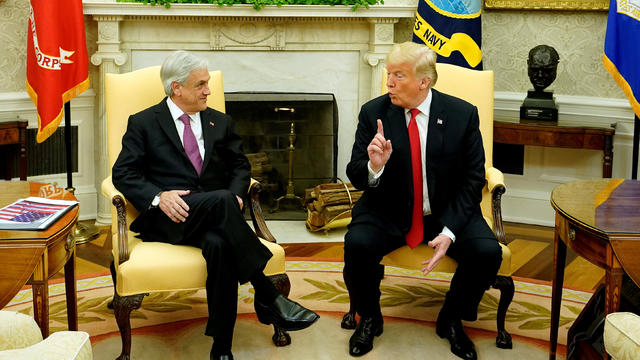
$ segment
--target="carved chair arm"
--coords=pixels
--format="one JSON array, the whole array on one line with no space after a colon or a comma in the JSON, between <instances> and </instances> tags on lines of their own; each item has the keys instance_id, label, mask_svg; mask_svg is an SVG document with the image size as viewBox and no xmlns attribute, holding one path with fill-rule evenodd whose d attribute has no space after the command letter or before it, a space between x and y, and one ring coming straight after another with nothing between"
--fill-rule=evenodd
<instances>
[{"instance_id":1,"label":"carved chair arm","mask_svg":"<svg viewBox=\"0 0 640 360\"><path fill-rule=\"evenodd\" d=\"M263 214L261 206L259 200L259 194L262 189L262 185L257 181L255 179L251 179L251 183L249 189L249 194L250 204L249 209L254 229L257 235L262 238L266 240L271 242L276 243L276 239L271 233L266 224Z\"/></svg>"},{"instance_id":2,"label":"carved chair arm","mask_svg":"<svg viewBox=\"0 0 640 360\"><path fill-rule=\"evenodd\" d=\"M117 242L118 246L118 264L122 264L129 259L128 238L128 230L126 212L126 206L127 202L123 194L118 191L113 184L111 176L108 176L102 183L102 192L107 198L111 199L112 204L115 206L117 214L117 219L112 219L112 221L117 220L118 228L117 236L118 236Z\"/></svg>"},{"instance_id":3,"label":"carved chair arm","mask_svg":"<svg viewBox=\"0 0 640 360\"><path fill-rule=\"evenodd\" d=\"M501 243L506 244L506 236L504 232L501 210L501 198L507 189L504 183L504 176L502 172L495 168L491 167L486 169L486 176L488 188L491 193L492 199L492 210L494 226L494 232L497 238Z\"/></svg>"}]
</instances>

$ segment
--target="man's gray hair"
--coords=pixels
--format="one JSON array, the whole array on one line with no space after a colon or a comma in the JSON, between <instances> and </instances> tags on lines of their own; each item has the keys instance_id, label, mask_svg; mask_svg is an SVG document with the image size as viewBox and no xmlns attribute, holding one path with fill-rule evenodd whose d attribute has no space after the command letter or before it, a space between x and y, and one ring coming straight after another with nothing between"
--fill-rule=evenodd
<instances>
[{"instance_id":1,"label":"man's gray hair","mask_svg":"<svg viewBox=\"0 0 640 360\"><path fill-rule=\"evenodd\" d=\"M207 60L187 52L180 50L172 53L165 59L161 67L160 74L164 90L167 96L173 96L172 83L175 81L182 85L184 85L191 72L195 70L206 69L208 68L208 64Z\"/></svg>"}]
</instances>

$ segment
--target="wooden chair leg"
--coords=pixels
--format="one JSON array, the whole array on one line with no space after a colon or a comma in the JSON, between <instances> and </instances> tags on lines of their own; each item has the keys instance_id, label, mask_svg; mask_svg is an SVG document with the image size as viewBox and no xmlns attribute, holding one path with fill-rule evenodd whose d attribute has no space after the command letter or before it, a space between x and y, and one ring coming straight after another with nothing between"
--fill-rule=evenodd
<instances>
[{"instance_id":1,"label":"wooden chair leg","mask_svg":"<svg viewBox=\"0 0 640 360\"><path fill-rule=\"evenodd\" d=\"M501 293L497 313L497 329L496 346L499 348L508 349L512 349L512 341L511 336L505 329L506 313L514 295L514 283L512 277L502 276L498 275L494 284L494 288L498 289Z\"/></svg>"},{"instance_id":2,"label":"wooden chair leg","mask_svg":"<svg viewBox=\"0 0 640 360\"><path fill-rule=\"evenodd\" d=\"M289 297L290 291L290 282L289 278L287 274L279 274L275 275L269 276L269 278L279 292L285 296ZM291 342L291 337L286 331L279 327L273 324L274 329L274 333L272 337L272 340L275 345L279 347L289 345Z\"/></svg>"},{"instance_id":3,"label":"wooden chair leg","mask_svg":"<svg viewBox=\"0 0 640 360\"><path fill-rule=\"evenodd\" d=\"M114 293L113 307L117 323L120 331L122 343L122 351L120 355L116 360L130 360L131 344L131 336L130 315L131 311L139 308L143 299L147 294L139 294L121 297L116 293Z\"/></svg>"}]
</instances>

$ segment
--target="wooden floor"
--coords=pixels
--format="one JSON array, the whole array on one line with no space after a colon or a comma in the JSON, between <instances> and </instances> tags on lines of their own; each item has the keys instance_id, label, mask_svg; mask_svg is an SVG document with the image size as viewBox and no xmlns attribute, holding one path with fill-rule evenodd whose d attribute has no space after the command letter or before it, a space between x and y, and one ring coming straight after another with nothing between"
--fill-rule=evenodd
<instances>
[{"instance_id":1,"label":"wooden floor","mask_svg":"<svg viewBox=\"0 0 640 360\"><path fill-rule=\"evenodd\" d=\"M514 223L505 223L505 230L508 245L512 253L512 265L515 271L513 276L547 281L551 281L553 266L553 228L540 226ZM77 276L99 273L108 270L111 259L111 239L109 227L101 227L99 236L87 243L77 246ZM599 284L604 281L604 271L580 257L568 248L564 286L580 289L596 289ZM286 256L295 257L328 258L343 259L343 243L315 243L313 244L283 244ZM62 277L62 273L55 276Z\"/></svg>"}]
</instances>

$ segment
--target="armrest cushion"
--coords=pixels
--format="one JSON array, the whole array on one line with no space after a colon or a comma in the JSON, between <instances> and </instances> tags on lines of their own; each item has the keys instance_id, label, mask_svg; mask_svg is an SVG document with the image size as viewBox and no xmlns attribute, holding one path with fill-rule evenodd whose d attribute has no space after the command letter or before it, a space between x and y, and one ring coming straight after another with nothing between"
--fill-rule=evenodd
<instances>
[{"instance_id":1,"label":"armrest cushion","mask_svg":"<svg viewBox=\"0 0 640 360\"><path fill-rule=\"evenodd\" d=\"M117 190L113 184L111 175L109 176L103 180L101 188L102 192L102 194L108 198L110 200L112 200L117 195L121 196L124 201L126 206L126 200L123 194Z\"/></svg>"},{"instance_id":2,"label":"armrest cushion","mask_svg":"<svg viewBox=\"0 0 640 360\"><path fill-rule=\"evenodd\" d=\"M19 349L30 346L43 340L39 327L32 317L18 312L1 310L0 313L0 351L15 349Z\"/></svg>"},{"instance_id":3,"label":"armrest cushion","mask_svg":"<svg viewBox=\"0 0 640 360\"><path fill-rule=\"evenodd\" d=\"M506 188L505 184L504 183L504 177L503 173L499 170L493 167L491 167L486 169L486 177L488 188L490 192L493 192L496 187L498 186L502 186Z\"/></svg>"},{"instance_id":4,"label":"armrest cushion","mask_svg":"<svg viewBox=\"0 0 640 360\"><path fill-rule=\"evenodd\" d=\"M606 316L604 331L604 343L607 353L615 359L635 359L640 349L640 317L634 313L626 312L614 312Z\"/></svg>"}]
</instances>

